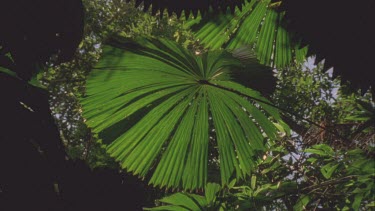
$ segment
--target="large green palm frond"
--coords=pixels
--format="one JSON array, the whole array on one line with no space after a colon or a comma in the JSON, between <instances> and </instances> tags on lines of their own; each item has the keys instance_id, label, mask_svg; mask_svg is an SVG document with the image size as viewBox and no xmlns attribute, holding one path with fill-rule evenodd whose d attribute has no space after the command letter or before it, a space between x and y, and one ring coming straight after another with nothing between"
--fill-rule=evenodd
<instances>
[{"instance_id":1,"label":"large green palm frond","mask_svg":"<svg viewBox=\"0 0 375 211\"><path fill-rule=\"evenodd\" d=\"M257 152L265 149L265 137L274 139L278 131L274 124L275 121L281 122L277 110L267 104L267 99L263 98L258 92L232 81L231 73L239 69L244 72L248 68L263 68L268 71L267 67L255 64L244 66L230 54L223 52L212 52L201 55L195 55L173 42L165 40L145 40L143 44L137 44L116 39L104 48L103 56L87 80L87 96L82 99L83 114L88 124L108 146L108 151L126 170L143 177L150 176L150 183L162 187L182 187L186 189L202 188L206 184L209 153L217 149L222 183L226 184L233 177L242 178L249 174L253 166L253 157ZM209 141L218 146L214 149L209 149ZM260 99L259 103L253 99Z\"/></svg>"},{"instance_id":2,"label":"large green palm frond","mask_svg":"<svg viewBox=\"0 0 375 211\"><path fill-rule=\"evenodd\" d=\"M299 44L292 41L291 34L287 32L283 26L284 13L276 11L279 3L271 3L271 0L253 0L249 3L246 3L241 10L236 9L234 14L221 14L217 15L216 13L209 17L203 19L191 20L187 22L187 26L192 26L198 39L207 47L211 49L215 49L224 48L228 50L232 50L244 46L249 46L254 49L261 63L278 68L282 68L290 64L295 60L300 61L304 61L307 51L306 47L301 49Z\"/></svg>"}]
</instances>

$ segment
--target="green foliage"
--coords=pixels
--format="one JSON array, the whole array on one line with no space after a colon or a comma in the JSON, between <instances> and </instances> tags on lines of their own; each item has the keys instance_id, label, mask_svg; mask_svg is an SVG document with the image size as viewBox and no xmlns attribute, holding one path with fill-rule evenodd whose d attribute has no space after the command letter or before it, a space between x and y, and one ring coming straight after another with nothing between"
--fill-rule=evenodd
<instances>
[{"instance_id":1,"label":"green foliage","mask_svg":"<svg viewBox=\"0 0 375 211\"><path fill-rule=\"evenodd\" d=\"M154 208L145 208L145 210L163 210L178 211L183 210L181 211L196 210L212 210L212 211L220 209L220 204L217 198L217 193L221 190L220 185L213 183L207 183L205 190L205 194L204 196L193 194L185 193L183 192L174 194L170 196L165 197L158 202L164 204Z\"/></svg>"},{"instance_id":2,"label":"green foliage","mask_svg":"<svg viewBox=\"0 0 375 211\"><path fill-rule=\"evenodd\" d=\"M215 201L210 204L217 204L216 210L309 210L313 210L319 208L327 208L333 210L348 210L371 209L374 203L374 181L375 177L374 170L374 162L361 150L339 151L335 152L331 147L322 144L313 146L305 151L310 153L300 153L298 160L288 160L285 156L288 152L283 146L270 149L269 155L257 161L257 170L252 173L251 179L240 182L232 181L229 186L222 187L216 192ZM206 204L200 204L199 209L195 209L187 204L184 204L186 210L210 210ZM161 200L162 204L158 207L150 210L163 210L159 207L162 207L169 203ZM189 194L190 197L205 198L198 194ZM168 198L176 195L173 195L165 197Z\"/></svg>"},{"instance_id":3,"label":"green foliage","mask_svg":"<svg viewBox=\"0 0 375 211\"><path fill-rule=\"evenodd\" d=\"M340 84L338 78L333 79L330 71L323 73L322 71L324 64L320 63L313 65L315 58L309 58L307 64L293 66L283 70L278 70L276 74L278 80L275 92L273 96L273 100L279 107L289 112L284 112L284 118L294 131L304 137L304 144L310 146L315 144L324 143L328 144L336 149L352 149L358 146L366 151L373 142L374 126L374 118L373 112L374 104L372 101L371 94L367 93L363 96L359 93L347 92L347 84ZM315 125L310 124L315 121ZM308 121L303 120L308 119Z\"/></svg>"},{"instance_id":4,"label":"green foliage","mask_svg":"<svg viewBox=\"0 0 375 211\"><path fill-rule=\"evenodd\" d=\"M48 70L41 73L38 77L43 85L48 89L51 94L50 105L68 154L71 159L84 159L93 168L104 166L117 167L102 147L96 136L91 134L91 130L86 127L85 120L81 115L82 109L77 99L85 93L85 83L87 76L100 57L103 45L102 44L108 37L114 34L120 34L125 37L134 38L139 36L162 37L178 41L186 47L192 49L199 49L201 48L191 32L185 28L182 28L182 23L174 16L162 19L152 16L148 13L143 12L140 8L136 8L133 0L127 3L123 0L108 0L89 1L83 0L85 11L85 29L84 38L76 51L74 59L70 62L58 65L50 64Z\"/></svg>"},{"instance_id":5,"label":"green foliage","mask_svg":"<svg viewBox=\"0 0 375 211\"><path fill-rule=\"evenodd\" d=\"M16 73L10 70L3 67L0 67L0 73L4 73L14 77L18 76L16 74Z\"/></svg>"},{"instance_id":6,"label":"green foliage","mask_svg":"<svg viewBox=\"0 0 375 211\"><path fill-rule=\"evenodd\" d=\"M254 65L247 66L226 52L210 52L200 55L195 55L175 43L165 40L146 40L140 45L133 43L127 43L118 39L112 41L111 46L107 46L101 59L87 81L87 96L81 100L88 124L108 146L108 152L120 162L123 168L145 177L150 170L154 168L150 183L163 187L177 187L181 186L185 189L203 188L207 180L208 146L212 140L217 145L222 184L228 184L231 177L243 178L251 172L253 165L253 157L264 148L264 136L275 140L278 130L267 115L283 125L276 109L264 103L269 102L257 92L232 81L231 73L239 69L250 70ZM212 138L209 131L214 131ZM270 69L263 67L265 72Z\"/></svg>"},{"instance_id":7,"label":"green foliage","mask_svg":"<svg viewBox=\"0 0 375 211\"><path fill-rule=\"evenodd\" d=\"M372 158L368 157L362 150L356 149L345 152L343 151L333 151L333 149L327 145L321 144L305 150L306 152L311 153L305 165L307 167L305 175L310 177L314 174L315 182L308 187L309 190L312 197L322 198L321 200L329 206L335 206L336 209L345 209L350 208L357 210L361 207L365 207L370 204L373 203L375 191L375 186L374 182L375 176L375 164ZM321 175L317 174L317 169L320 169Z\"/></svg>"},{"instance_id":8,"label":"green foliage","mask_svg":"<svg viewBox=\"0 0 375 211\"><path fill-rule=\"evenodd\" d=\"M374 134L375 130L374 126L375 124L375 102L371 100L370 95L368 94L362 97L357 94L352 93L352 94L345 97L340 100L340 104L337 105L337 108L343 109L342 115L341 122L346 124L350 123L356 125L355 130L351 135L351 138L359 138L364 139L360 137L361 133L370 134Z\"/></svg>"},{"instance_id":9,"label":"green foliage","mask_svg":"<svg viewBox=\"0 0 375 211\"><path fill-rule=\"evenodd\" d=\"M342 86L327 73L322 73L323 63L311 68L302 64L291 65L305 60L307 48L301 50L281 24L285 14L277 12L280 3L254 0L244 5L242 11L236 9L234 14L208 15L209 19L200 19L182 21L173 16L161 19L134 7L134 2L127 3L123 0L109 0L85 1L86 17L85 36L72 62L56 66L51 64L49 70L43 73L41 81L51 93L51 107L70 157L84 159L93 167L119 167L106 152L107 148L125 168L146 177L155 185L163 187L205 188L205 195L181 192L160 201L161 206L150 210L217 210L312 210L321 208L343 210L374 209L374 165L373 161L374 119L374 104L371 96L345 93ZM283 123L274 108L255 101L251 97L258 98L268 102L252 89L271 94L274 80L271 74L250 55L252 51L258 52L256 57L263 63L278 68L276 74L278 81L273 100L277 106L297 115L284 114L290 121L292 129L302 137L290 137L289 129ZM117 46L106 46L102 44L115 34L130 38L142 36L175 40L184 47L179 47L167 41L151 44L129 46L119 42ZM84 101L84 113L91 106L91 113L98 116L82 117L82 107L76 98L85 96L86 90L88 98ZM216 71L215 81L203 66L209 64L215 67L226 67ZM97 66L104 68L93 70L86 88L86 78L101 56L104 47L103 57ZM221 51L204 53L210 49L224 49L232 51L236 58ZM310 124L298 117L306 118L319 124L322 128ZM221 182L220 190L218 184L206 183L208 181ZM195 30L194 35L189 27Z\"/></svg>"},{"instance_id":10,"label":"green foliage","mask_svg":"<svg viewBox=\"0 0 375 211\"><path fill-rule=\"evenodd\" d=\"M313 66L314 58L309 58L308 63L295 65L285 69L281 69L277 71L276 75L278 79L277 87L273 97L276 104L282 108L289 111L291 114L295 114L300 117L306 118L316 122L320 122L324 120L332 121L338 115L337 111L332 108L339 85L339 81L335 79L328 73L322 73L324 63L319 63ZM311 123L303 122L301 119L289 115L295 122L307 126Z\"/></svg>"},{"instance_id":11,"label":"green foliage","mask_svg":"<svg viewBox=\"0 0 375 211\"><path fill-rule=\"evenodd\" d=\"M293 206L293 210L297 210L295 211L302 210L306 210L306 206L310 201L310 197L307 195L302 195L298 200L296 204Z\"/></svg>"},{"instance_id":12,"label":"green foliage","mask_svg":"<svg viewBox=\"0 0 375 211\"><path fill-rule=\"evenodd\" d=\"M197 37L208 49L215 49L224 48L228 50L233 50L243 46L251 46L255 51L260 62L267 65L279 68L285 67L291 64L295 61L300 62L304 61L307 53L307 47L300 49L298 43L293 42L290 35L283 26L284 13L277 12L280 2L273 3L269 0L263 1L253 0L243 5L242 10L236 9L234 14L212 14L208 17L204 19L192 20L187 22L186 25L191 26L195 31Z\"/></svg>"},{"instance_id":13,"label":"green foliage","mask_svg":"<svg viewBox=\"0 0 375 211\"><path fill-rule=\"evenodd\" d=\"M280 165L280 156L285 153L276 148L273 152L276 157L266 156L268 152L263 159L256 159L257 166L251 176L244 180L232 180L228 185L220 187L217 185L218 190L214 191L206 189L205 196L215 194L211 199L215 199L209 204L200 204L199 209L195 209L187 204L184 208L187 210L265 210L264 209L268 210L277 209L284 206L277 202L278 198L283 198L286 194L291 193L296 190L296 184L292 181L282 181L288 173L282 173L284 166ZM158 207L151 209L152 210L162 210L160 207L168 206L168 203L164 203L164 200L159 201L163 203ZM205 198L198 194L188 194L191 196ZM281 177L273 177L277 175ZM171 209L175 211L179 209ZM165 197L167 198L175 195Z\"/></svg>"},{"instance_id":14,"label":"green foliage","mask_svg":"<svg viewBox=\"0 0 375 211\"><path fill-rule=\"evenodd\" d=\"M28 82L30 84L36 87L38 87L44 89L46 88L41 84L40 80L42 76L42 73L37 73L39 74L35 74ZM6 68L0 66L0 73L2 74L6 74L19 79L21 80L17 75L16 73Z\"/></svg>"}]
</instances>

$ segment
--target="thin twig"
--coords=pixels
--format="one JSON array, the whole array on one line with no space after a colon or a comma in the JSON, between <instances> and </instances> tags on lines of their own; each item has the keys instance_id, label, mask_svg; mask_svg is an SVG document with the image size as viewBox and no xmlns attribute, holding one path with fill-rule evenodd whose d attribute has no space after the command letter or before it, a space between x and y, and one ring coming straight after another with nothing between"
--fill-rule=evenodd
<instances>
[{"instance_id":1,"label":"thin twig","mask_svg":"<svg viewBox=\"0 0 375 211\"><path fill-rule=\"evenodd\" d=\"M327 181L323 182L319 184L314 185L303 188L302 190L312 190L308 193L311 193L318 189L323 186L333 185L348 181L351 179L358 177L360 175L351 175L340 178L334 179ZM318 186L319 188L317 188Z\"/></svg>"}]
</instances>

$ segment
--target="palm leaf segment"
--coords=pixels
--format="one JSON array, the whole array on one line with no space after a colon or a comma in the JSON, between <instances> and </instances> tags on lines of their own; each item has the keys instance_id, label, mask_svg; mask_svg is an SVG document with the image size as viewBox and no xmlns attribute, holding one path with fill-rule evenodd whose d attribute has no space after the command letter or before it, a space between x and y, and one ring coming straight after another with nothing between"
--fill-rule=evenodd
<instances>
[{"instance_id":1,"label":"palm leaf segment","mask_svg":"<svg viewBox=\"0 0 375 211\"><path fill-rule=\"evenodd\" d=\"M123 168L143 177L151 176L150 183L163 187L182 187L186 189L202 188L206 184L208 163L209 142L216 144L219 156L221 180L224 185L233 177L241 178L249 174L252 168L255 151L264 149L264 135L274 139L278 130L267 116L280 121L277 110L265 104L248 101L244 96L268 101L257 92L231 81L229 76L231 69L240 67L239 61L223 51L196 56L173 42L162 40L147 41L144 45L127 43L117 40L104 48L103 56L87 81L87 95L82 102L87 123L108 146L108 152L120 162Z\"/></svg>"},{"instance_id":2,"label":"palm leaf segment","mask_svg":"<svg viewBox=\"0 0 375 211\"><path fill-rule=\"evenodd\" d=\"M190 13L194 13L192 14L196 17L199 11L202 14L206 14L211 7L215 12L220 11L225 11L229 8L231 11L235 11L235 7L241 7L245 0L229 0L231 1L223 0L182 0L178 1L174 0L135 0L136 6L137 6L143 3L143 8L146 12L151 6L151 9L152 14L156 14L158 11L162 16L165 9L168 13L170 15L175 12L178 17L180 17L183 10L185 14L185 17L189 17ZM126 0L129 1L131 0Z\"/></svg>"},{"instance_id":3,"label":"palm leaf segment","mask_svg":"<svg viewBox=\"0 0 375 211\"><path fill-rule=\"evenodd\" d=\"M160 210L167 211L165 210L174 211L184 211L195 210L199 211L210 210L221 210L220 202L217 198L217 194L220 193L221 188L220 185L213 183L207 183L205 190L205 195L203 196L199 195L180 192L163 198L159 201L164 204L158 207L150 208L145 208L145 210L150 210L155 211Z\"/></svg>"},{"instance_id":4,"label":"palm leaf segment","mask_svg":"<svg viewBox=\"0 0 375 211\"><path fill-rule=\"evenodd\" d=\"M284 13L275 10L279 5L279 3L271 3L271 0L253 0L249 3L246 3L241 10L236 9L234 14L226 14L214 15L215 17L204 19L191 20L186 23L187 26L192 26L198 39L207 47L211 49L215 49L224 48L228 50L232 50L244 46L249 46L253 47L261 63L278 68L283 68L290 64L295 60L300 62L305 59L308 47L302 48L298 43L292 42L291 35L286 31L282 25L284 16Z\"/></svg>"}]
</instances>

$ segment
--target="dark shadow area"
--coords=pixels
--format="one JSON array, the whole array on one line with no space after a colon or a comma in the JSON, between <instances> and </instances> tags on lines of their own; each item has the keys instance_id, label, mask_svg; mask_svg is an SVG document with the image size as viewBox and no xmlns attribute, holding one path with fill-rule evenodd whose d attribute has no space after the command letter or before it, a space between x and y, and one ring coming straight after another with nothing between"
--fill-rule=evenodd
<instances>
[{"instance_id":1,"label":"dark shadow area","mask_svg":"<svg viewBox=\"0 0 375 211\"><path fill-rule=\"evenodd\" d=\"M98 169L93 171L82 161L76 161L66 160L65 150L61 143L58 130L50 113L48 102L48 93L44 90L33 87L20 80L0 73L0 94L1 98L0 111L0 165L1 169L0 178L0 210L114 210L120 207L126 210L139 210L143 207L152 205L153 201L150 197L152 190L136 177L125 174L120 174L117 170L109 169Z\"/></svg>"},{"instance_id":2,"label":"dark shadow area","mask_svg":"<svg viewBox=\"0 0 375 211\"><path fill-rule=\"evenodd\" d=\"M341 76L342 79L350 81L353 88L361 88L363 93L371 86L374 93L375 85L373 66L373 53L375 46L375 30L373 30L375 23L375 1L371 0L355 1L357 2L334 0L330 1L318 0L283 0L281 10L286 10L286 25L287 29L295 33L295 39L301 39L304 44L309 46L309 54L317 54L317 63L325 58L325 70L333 66L334 68L333 74Z\"/></svg>"},{"instance_id":3,"label":"dark shadow area","mask_svg":"<svg viewBox=\"0 0 375 211\"><path fill-rule=\"evenodd\" d=\"M114 210L120 208L124 210L139 210L143 207L153 205L153 199L146 185L139 179L112 169L98 169L93 171L82 161L72 161L67 159L66 153L60 138L59 131L52 117L49 105L49 91L30 85L27 81L43 66L52 58L55 65L73 59L75 51L83 36L83 7L81 0L6 0L0 2L0 69L7 71L10 75L0 72L0 211L36 210L40 211L49 210Z\"/></svg>"}]
</instances>

